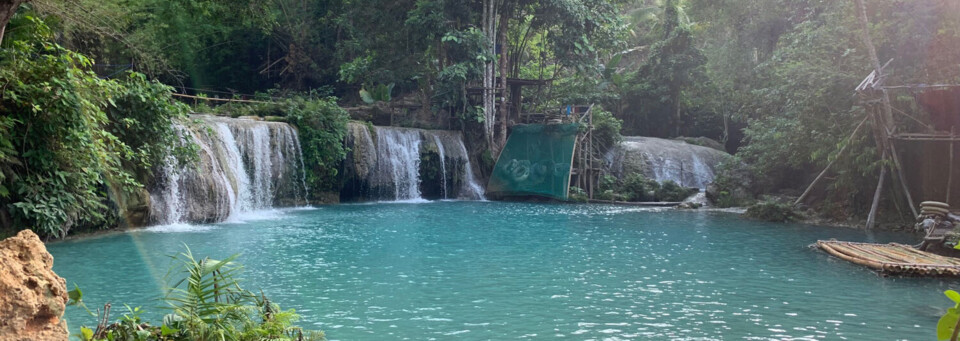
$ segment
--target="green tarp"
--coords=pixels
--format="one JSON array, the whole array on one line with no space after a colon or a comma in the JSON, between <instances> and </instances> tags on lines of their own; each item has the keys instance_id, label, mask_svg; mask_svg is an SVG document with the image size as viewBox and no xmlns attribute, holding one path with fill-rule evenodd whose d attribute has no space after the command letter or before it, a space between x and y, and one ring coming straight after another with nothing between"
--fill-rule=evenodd
<instances>
[{"instance_id":1,"label":"green tarp","mask_svg":"<svg viewBox=\"0 0 960 341\"><path fill-rule=\"evenodd\" d=\"M574 123L549 125L533 124L515 126L497 162L487 188L487 193L497 196L540 196L564 200L567 199L572 161L579 125Z\"/></svg>"}]
</instances>

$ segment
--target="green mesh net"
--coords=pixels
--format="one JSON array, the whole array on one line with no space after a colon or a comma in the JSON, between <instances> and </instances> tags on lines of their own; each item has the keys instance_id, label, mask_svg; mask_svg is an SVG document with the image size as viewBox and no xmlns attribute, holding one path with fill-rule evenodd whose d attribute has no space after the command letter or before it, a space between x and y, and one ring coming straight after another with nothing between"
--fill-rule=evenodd
<instances>
[{"instance_id":1,"label":"green mesh net","mask_svg":"<svg viewBox=\"0 0 960 341\"><path fill-rule=\"evenodd\" d=\"M514 127L505 147L499 157L488 185L487 192L495 196L540 196L565 200L568 193L572 161L579 125L573 124L544 125L540 124L519 125Z\"/></svg>"}]
</instances>

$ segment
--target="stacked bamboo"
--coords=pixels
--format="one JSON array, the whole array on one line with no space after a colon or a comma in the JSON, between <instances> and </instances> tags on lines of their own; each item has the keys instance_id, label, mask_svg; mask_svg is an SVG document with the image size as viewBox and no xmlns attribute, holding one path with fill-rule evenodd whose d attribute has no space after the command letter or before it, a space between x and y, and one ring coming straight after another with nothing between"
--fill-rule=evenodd
<instances>
[{"instance_id":1,"label":"stacked bamboo","mask_svg":"<svg viewBox=\"0 0 960 341\"><path fill-rule=\"evenodd\" d=\"M886 244L878 244L834 241L826 241L820 240L816 245L828 253L839 258L874 269L885 275L918 276L947 277L960 277L960 259L940 256L932 253L916 250L912 246L894 243Z\"/></svg>"}]
</instances>

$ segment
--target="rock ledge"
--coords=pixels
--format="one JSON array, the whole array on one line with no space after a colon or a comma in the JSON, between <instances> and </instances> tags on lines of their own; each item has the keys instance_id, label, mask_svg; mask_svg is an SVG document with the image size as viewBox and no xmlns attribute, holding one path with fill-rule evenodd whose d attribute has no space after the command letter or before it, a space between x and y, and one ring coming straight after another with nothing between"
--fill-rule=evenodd
<instances>
[{"instance_id":1,"label":"rock ledge","mask_svg":"<svg viewBox=\"0 0 960 341\"><path fill-rule=\"evenodd\" d=\"M0 241L0 341L15 340L68 340L69 334L65 322L62 318L68 298L65 280L52 272L53 258L37 235L29 230L23 230L13 237Z\"/></svg>"}]
</instances>

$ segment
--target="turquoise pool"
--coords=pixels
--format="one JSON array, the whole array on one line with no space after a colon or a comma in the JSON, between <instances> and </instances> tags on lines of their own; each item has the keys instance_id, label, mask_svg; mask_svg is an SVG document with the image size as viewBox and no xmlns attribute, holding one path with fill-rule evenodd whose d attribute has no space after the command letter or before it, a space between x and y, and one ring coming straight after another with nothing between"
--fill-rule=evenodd
<instances>
[{"instance_id":1,"label":"turquoise pool","mask_svg":"<svg viewBox=\"0 0 960 341\"><path fill-rule=\"evenodd\" d=\"M774 224L744 220L731 213L578 205L483 202L430 202L361 204L266 212L242 222L197 226L169 226L50 244L57 273L84 289L86 302L92 307L107 302L144 307L150 319L164 314L157 302L170 261L168 257L188 244L195 254L217 258L240 252L245 289L260 289L285 309L294 308L303 316L302 326L324 330L331 340L386 339L436 340L457 339L697 339L767 339L933 340L936 320L950 303L941 291L960 288L960 282L934 279L879 278L874 273L807 248L816 239L833 238L862 241L913 241L915 236L789 224ZM96 323L78 309L68 308L70 330Z\"/></svg>"}]
</instances>

